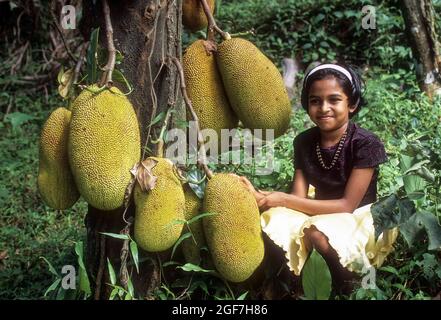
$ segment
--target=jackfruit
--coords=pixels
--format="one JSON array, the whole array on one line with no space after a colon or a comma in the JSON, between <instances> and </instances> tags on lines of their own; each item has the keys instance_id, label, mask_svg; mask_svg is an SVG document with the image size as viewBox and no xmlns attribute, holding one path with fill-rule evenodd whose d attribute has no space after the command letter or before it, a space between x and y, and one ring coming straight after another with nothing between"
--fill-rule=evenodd
<instances>
[{"instance_id":1,"label":"jackfruit","mask_svg":"<svg viewBox=\"0 0 441 320\"><path fill-rule=\"evenodd\" d=\"M183 232L188 232L191 230L193 236L184 240L182 243L182 251L187 262L198 265L201 260L201 256L200 251L202 247L206 245L202 224L202 220L199 219L189 224L189 231L187 226ZM202 205L202 201L194 192L188 184L184 184L185 206L185 219L188 221L201 213Z\"/></svg>"},{"instance_id":2,"label":"jackfruit","mask_svg":"<svg viewBox=\"0 0 441 320\"><path fill-rule=\"evenodd\" d=\"M274 64L255 46L249 41L239 38L233 38L228 40L224 40L218 47L218 51L216 59L226 92L231 105L238 117L247 128L252 129L274 129L274 136L275 138L285 133L289 125L291 109L290 101L280 73Z\"/></svg>"},{"instance_id":3,"label":"jackfruit","mask_svg":"<svg viewBox=\"0 0 441 320\"><path fill-rule=\"evenodd\" d=\"M68 157L68 140L69 126L71 119L71 112L65 108L61 107L53 111L45 123L41 132L39 154L39 172L37 180L38 189L43 200L46 204L54 209L63 210L71 207L78 200L79 196L69 164Z\"/></svg>"},{"instance_id":4,"label":"jackfruit","mask_svg":"<svg viewBox=\"0 0 441 320\"><path fill-rule=\"evenodd\" d=\"M94 84L81 92L72 105L72 117L69 138L69 161L79 192L90 205L101 210L113 210L123 205L124 198L126 189L131 179L130 169L140 160L141 145L140 140L140 134L136 114L129 100L115 87L98 92L99 88Z\"/></svg>"},{"instance_id":5,"label":"jackfruit","mask_svg":"<svg viewBox=\"0 0 441 320\"><path fill-rule=\"evenodd\" d=\"M264 245L261 231L259 211L256 201L253 195L240 181L237 177L221 173L215 175L207 184L205 192L204 205L204 212L215 213L215 214L203 218L203 225L206 242L207 242L214 264L221 275L226 279L233 282L242 282L249 278L260 265L264 256Z\"/></svg>"},{"instance_id":6,"label":"jackfruit","mask_svg":"<svg viewBox=\"0 0 441 320\"><path fill-rule=\"evenodd\" d=\"M206 50L206 46L210 46L208 42L201 40L197 40L188 47L183 57L183 67L188 96L192 102L193 108L199 119L200 130L208 128L214 129L219 137L218 146L221 141L221 129L231 129L237 126L238 120L230 105L224 89L214 56ZM188 120L192 120L191 115L189 115Z\"/></svg>"},{"instance_id":7,"label":"jackfruit","mask_svg":"<svg viewBox=\"0 0 441 320\"><path fill-rule=\"evenodd\" d=\"M182 21L185 27L189 29L190 31L195 32L204 28L207 28L208 24L208 20L207 19L202 5L199 0L184 0L182 6L183 15L182 16ZM214 12L215 4L215 0L207 0L207 3L211 10L210 10L212 15Z\"/></svg>"},{"instance_id":8,"label":"jackfruit","mask_svg":"<svg viewBox=\"0 0 441 320\"><path fill-rule=\"evenodd\" d=\"M183 227L185 204L185 198L183 189L181 183L174 170L172 162L164 158L151 157L146 160L158 161L152 170L152 175L157 177L155 185L150 191L143 192L137 182L134 191L134 198L136 209L135 214L134 233L137 244L144 250L151 252L157 252L166 250L173 246L180 237Z\"/></svg>"}]
</instances>

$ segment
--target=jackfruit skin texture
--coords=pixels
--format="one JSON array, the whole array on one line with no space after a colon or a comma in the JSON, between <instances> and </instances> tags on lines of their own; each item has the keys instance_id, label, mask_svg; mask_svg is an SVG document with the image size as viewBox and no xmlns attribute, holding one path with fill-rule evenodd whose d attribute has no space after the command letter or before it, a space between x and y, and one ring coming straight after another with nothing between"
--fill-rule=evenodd
<instances>
[{"instance_id":1,"label":"jackfruit skin texture","mask_svg":"<svg viewBox=\"0 0 441 320\"><path fill-rule=\"evenodd\" d=\"M72 105L72 117L69 138L69 161L79 192L90 205L98 209L106 211L115 209L123 205L125 191L131 179L130 169L140 160L141 147L139 127L135 112L130 102L115 86L98 93L94 93L84 89ZM92 85L89 90L98 90L98 86Z\"/></svg>"},{"instance_id":2,"label":"jackfruit skin texture","mask_svg":"<svg viewBox=\"0 0 441 320\"><path fill-rule=\"evenodd\" d=\"M249 190L236 177L221 173L214 176L207 184L205 192L204 205L204 212L217 213L217 214L203 218L203 225L205 237L215 266L221 275L226 279L232 282L241 282L247 280L261 264L264 256L264 245L261 231L259 211L255 198Z\"/></svg>"},{"instance_id":3,"label":"jackfruit skin texture","mask_svg":"<svg viewBox=\"0 0 441 320\"><path fill-rule=\"evenodd\" d=\"M193 235L194 236L186 239L182 242L182 250L185 258L187 262L197 265L200 263L201 259L200 248L206 245L202 224L202 219L198 219L190 224L190 228ZM202 200L194 193L189 185L185 184L183 188L185 197L185 218L187 221L200 214L201 214L202 206L203 205ZM185 227L183 231L185 233L190 231Z\"/></svg>"},{"instance_id":4,"label":"jackfruit skin texture","mask_svg":"<svg viewBox=\"0 0 441 320\"><path fill-rule=\"evenodd\" d=\"M136 243L145 251L154 252L158 252L166 250L172 247L180 237L183 227L183 223L174 223L175 220L184 220L185 202L185 198L181 183L173 169L173 164L168 159L162 158L150 157L158 162L152 170L153 175L157 177L156 183L155 187L147 192L143 192L137 183L134 190L134 198L136 209L135 213L134 234Z\"/></svg>"},{"instance_id":5,"label":"jackfruit skin texture","mask_svg":"<svg viewBox=\"0 0 441 320\"><path fill-rule=\"evenodd\" d=\"M184 0L182 6L183 15L182 16L182 22L185 27L191 31L194 32L208 27L208 21L204 12L203 7L199 0ZM209 5L211 13L212 15L214 12L215 4L215 0L207 0L207 4Z\"/></svg>"},{"instance_id":6,"label":"jackfruit skin texture","mask_svg":"<svg viewBox=\"0 0 441 320\"><path fill-rule=\"evenodd\" d=\"M275 138L285 133L289 126L291 109L290 101L280 73L274 64L253 44L245 39L237 38L223 41L218 47L218 51L216 59L228 98L233 109L246 128L253 129L274 129L274 136Z\"/></svg>"},{"instance_id":7,"label":"jackfruit skin texture","mask_svg":"<svg viewBox=\"0 0 441 320\"><path fill-rule=\"evenodd\" d=\"M238 123L238 119L230 105L217 67L214 55L208 55L205 49L203 40L197 40L188 47L183 57L183 64L184 74L188 95L192 103L194 110L198 117L201 130L208 128L214 129L218 135L220 141L221 129L231 129L236 127ZM193 120L190 114L187 120Z\"/></svg>"},{"instance_id":8,"label":"jackfruit skin texture","mask_svg":"<svg viewBox=\"0 0 441 320\"><path fill-rule=\"evenodd\" d=\"M68 160L68 140L69 126L71 119L71 113L67 108L60 107L53 111L43 126L40 138L39 157L39 171L37 181L38 188L41 196L44 202L53 209L60 210L67 209L74 205L80 196L75 184Z\"/></svg>"}]
</instances>

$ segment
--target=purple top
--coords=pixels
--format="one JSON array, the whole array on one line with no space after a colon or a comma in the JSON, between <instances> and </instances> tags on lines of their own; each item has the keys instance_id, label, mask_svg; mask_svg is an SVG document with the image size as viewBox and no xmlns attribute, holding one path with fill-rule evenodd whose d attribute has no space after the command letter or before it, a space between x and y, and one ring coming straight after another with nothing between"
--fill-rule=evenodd
<instances>
[{"instance_id":1,"label":"purple top","mask_svg":"<svg viewBox=\"0 0 441 320\"><path fill-rule=\"evenodd\" d=\"M378 165L387 161L387 156L383 144L376 135L360 127L351 121L349 121L348 128L348 134L343 147L339 158L333 168L329 170L322 168L318 160L316 152L316 144L320 139L320 132L318 127L311 128L299 134L294 140L294 169L301 169L308 183L315 187L315 198L322 200L337 199L343 197L346 184L353 168L366 168L370 167L375 168L372 178L366 193L358 207L371 203L376 201L377 181L379 170ZM338 144L328 148L320 148L324 164L328 166L330 165Z\"/></svg>"}]
</instances>

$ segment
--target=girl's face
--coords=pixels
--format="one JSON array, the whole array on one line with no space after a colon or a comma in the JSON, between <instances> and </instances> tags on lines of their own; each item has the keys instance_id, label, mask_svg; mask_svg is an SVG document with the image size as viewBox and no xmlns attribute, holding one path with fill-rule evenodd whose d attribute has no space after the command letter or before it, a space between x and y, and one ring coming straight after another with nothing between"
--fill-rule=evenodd
<instances>
[{"instance_id":1,"label":"girl's face","mask_svg":"<svg viewBox=\"0 0 441 320\"><path fill-rule=\"evenodd\" d=\"M314 81L309 90L308 105L308 113L312 121L323 131L332 131L338 129L349 121L349 114L356 109L348 104L348 96L343 91L343 89L334 77L331 77L323 79Z\"/></svg>"}]
</instances>

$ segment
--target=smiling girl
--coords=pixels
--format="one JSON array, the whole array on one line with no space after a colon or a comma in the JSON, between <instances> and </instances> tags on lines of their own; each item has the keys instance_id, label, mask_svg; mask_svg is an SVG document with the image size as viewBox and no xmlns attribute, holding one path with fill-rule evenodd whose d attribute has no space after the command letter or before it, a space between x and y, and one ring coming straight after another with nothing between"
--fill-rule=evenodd
<instances>
[{"instance_id":1,"label":"smiling girl","mask_svg":"<svg viewBox=\"0 0 441 320\"><path fill-rule=\"evenodd\" d=\"M291 193L257 191L245 177L240 178L253 192L260 208L263 212L261 217L263 230L276 244L284 249L290 270L299 275L310 251L314 248L324 257L330 269L335 284L340 287L345 280L351 278L354 272L360 273L368 271L371 266L379 266L390 251L397 234L396 230L387 231L375 242L372 216L370 210L371 204L376 201L376 187L380 164L388 160L383 144L376 135L360 127L350 120L363 106L361 79L353 69L338 64L321 64L310 70L305 76L301 98L302 105L316 126L301 133L294 140L294 163L295 173ZM308 185L315 187L315 199L308 198Z\"/></svg>"}]
</instances>

